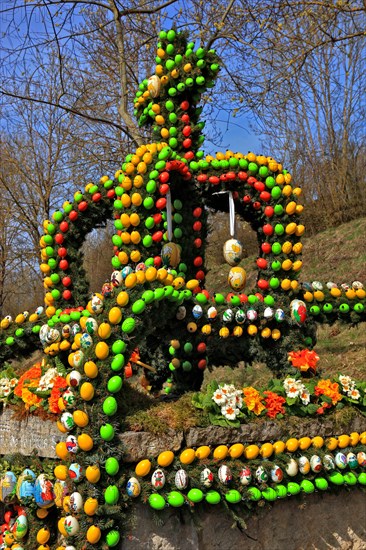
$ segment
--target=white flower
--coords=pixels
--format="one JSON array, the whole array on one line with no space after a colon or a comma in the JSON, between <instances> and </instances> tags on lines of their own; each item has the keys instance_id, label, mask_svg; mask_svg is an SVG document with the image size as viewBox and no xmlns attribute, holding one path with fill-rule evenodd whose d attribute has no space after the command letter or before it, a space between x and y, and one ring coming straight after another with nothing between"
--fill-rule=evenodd
<instances>
[{"instance_id":1,"label":"white flower","mask_svg":"<svg viewBox=\"0 0 366 550\"><path fill-rule=\"evenodd\" d=\"M353 384L351 383L353 382L350 376L342 375L339 376L339 381L343 387L347 387Z\"/></svg>"},{"instance_id":2,"label":"white flower","mask_svg":"<svg viewBox=\"0 0 366 550\"><path fill-rule=\"evenodd\" d=\"M310 402L310 394L308 390L304 387L300 394L300 398L303 404L306 405Z\"/></svg>"},{"instance_id":3,"label":"white flower","mask_svg":"<svg viewBox=\"0 0 366 550\"><path fill-rule=\"evenodd\" d=\"M354 388L347 392L347 396L354 400L358 400L360 397L360 392L355 388Z\"/></svg>"},{"instance_id":4,"label":"white flower","mask_svg":"<svg viewBox=\"0 0 366 550\"><path fill-rule=\"evenodd\" d=\"M285 390L287 391L289 387L296 385L296 379L288 377L288 378L285 379L283 383Z\"/></svg>"},{"instance_id":5,"label":"white flower","mask_svg":"<svg viewBox=\"0 0 366 550\"><path fill-rule=\"evenodd\" d=\"M221 410L222 415L229 420L235 420L236 416L239 412L239 409L234 408L231 404L229 404L222 407Z\"/></svg>"},{"instance_id":6,"label":"white flower","mask_svg":"<svg viewBox=\"0 0 366 550\"><path fill-rule=\"evenodd\" d=\"M10 394L11 390L9 387L5 387L7 388L4 388L2 393L4 397L6 397Z\"/></svg>"},{"instance_id":7,"label":"white flower","mask_svg":"<svg viewBox=\"0 0 366 550\"><path fill-rule=\"evenodd\" d=\"M214 393L212 398L217 405L223 405L226 403L227 399L227 398L226 394L222 392L220 386Z\"/></svg>"},{"instance_id":8,"label":"white flower","mask_svg":"<svg viewBox=\"0 0 366 550\"><path fill-rule=\"evenodd\" d=\"M10 385L12 388L16 386L18 382L18 379L16 378L12 378L10 381Z\"/></svg>"}]
</instances>

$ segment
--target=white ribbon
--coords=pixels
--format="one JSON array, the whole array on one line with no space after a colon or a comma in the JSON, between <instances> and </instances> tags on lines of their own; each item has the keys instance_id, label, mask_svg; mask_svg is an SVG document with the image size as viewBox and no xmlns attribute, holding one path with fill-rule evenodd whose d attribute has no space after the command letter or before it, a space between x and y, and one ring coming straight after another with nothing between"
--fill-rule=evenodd
<instances>
[{"instance_id":1,"label":"white ribbon","mask_svg":"<svg viewBox=\"0 0 366 550\"><path fill-rule=\"evenodd\" d=\"M215 195L228 193L229 195L229 227L230 235L233 239L235 236L235 205L233 195L231 191L219 191L221 192L212 193Z\"/></svg>"}]
</instances>

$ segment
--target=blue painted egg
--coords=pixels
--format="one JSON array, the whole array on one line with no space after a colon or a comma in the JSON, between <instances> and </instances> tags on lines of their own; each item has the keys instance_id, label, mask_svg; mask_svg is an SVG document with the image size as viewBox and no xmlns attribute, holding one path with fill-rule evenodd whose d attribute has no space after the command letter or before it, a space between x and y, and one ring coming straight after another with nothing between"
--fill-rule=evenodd
<instances>
[{"instance_id":1,"label":"blue painted egg","mask_svg":"<svg viewBox=\"0 0 366 550\"><path fill-rule=\"evenodd\" d=\"M194 318L195 319L199 319L202 317L203 311L201 306L197 304L197 305L194 306L192 310L192 314Z\"/></svg>"},{"instance_id":2,"label":"blue painted egg","mask_svg":"<svg viewBox=\"0 0 366 550\"><path fill-rule=\"evenodd\" d=\"M121 274L123 279L124 279L130 274L134 271L133 270L131 266L126 266L122 269Z\"/></svg>"},{"instance_id":3,"label":"blue painted egg","mask_svg":"<svg viewBox=\"0 0 366 550\"><path fill-rule=\"evenodd\" d=\"M275 312L275 320L278 322L283 322L285 319L285 313L281 308L277 308Z\"/></svg>"},{"instance_id":4,"label":"blue painted egg","mask_svg":"<svg viewBox=\"0 0 366 550\"><path fill-rule=\"evenodd\" d=\"M129 497L135 498L139 496L141 492L141 487L139 482L135 477L131 477L127 482L126 491Z\"/></svg>"},{"instance_id":5,"label":"blue painted egg","mask_svg":"<svg viewBox=\"0 0 366 550\"><path fill-rule=\"evenodd\" d=\"M15 495L15 491L16 485L17 480L15 474L11 471L7 471L1 479L0 482L0 501L5 502L5 503L11 501Z\"/></svg>"},{"instance_id":6,"label":"blue painted egg","mask_svg":"<svg viewBox=\"0 0 366 550\"><path fill-rule=\"evenodd\" d=\"M22 499L34 496L34 487L36 476L33 471L29 469L25 469L21 474L18 479L16 487L16 493L19 500L22 501Z\"/></svg>"},{"instance_id":7,"label":"blue painted egg","mask_svg":"<svg viewBox=\"0 0 366 550\"><path fill-rule=\"evenodd\" d=\"M35 501L38 507L42 508L46 508L51 507L54 503L54 494L53 485L51 481L47 478L45 474L40 474L37 478L35 482L34 491L34 495Z\"/></svg>"},{"instance_id":8,"label":"blue painted egg","mask_svg":"<svg viewBox=\"0 0 366 550\"><path fill-rule=\"evenodd\" d=\"M84 471L82 467L79 463L71 463L68 470L69 476L73 481L77 482L81 480L84 474Z\"/></svg>"},{"instance_id":9,"label":"blue painted egg","mask_svg":"<svg viewBox=\"0 0 366 550\"><path fill-rule=\"evenodd\" d=\"M88 349L93 345L93 341L92 336L88 333L83 333L80 339L80 344L83 349ZM77 365L75 364L75 360L74 363L76 367Z\"/></svg>"}]
</instances>

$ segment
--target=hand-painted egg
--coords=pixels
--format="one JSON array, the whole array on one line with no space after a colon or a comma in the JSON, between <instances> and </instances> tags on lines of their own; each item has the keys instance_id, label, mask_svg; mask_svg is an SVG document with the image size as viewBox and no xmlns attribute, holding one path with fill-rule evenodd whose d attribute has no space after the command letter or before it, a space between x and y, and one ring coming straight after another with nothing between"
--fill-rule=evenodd
<instances>
[{"instance_id":1,"label":"hand-painted egg","mask_svg":"<svg viewBox=\"0 0 366 550\"><path fill-rule=\"evenodd\" d=\"M62 398L66 407L69 408L73 408L75 403L76 398L74 393L73 392L69 387L62 395Z\"/></svg>"},{"instance_id":2,"label":"hand-painted egg","mask_svg":"<svg viewBox=\"0 0 366 550\"><path fill-rule=\"evenodd\" d=\"M304 456L300 456L298 460L299 468L301 474L305 475L309 473L310 471L310 463L307 457Z\"/></svg>"},{"instance_id":3,"label":"hand-painted egg","mask_svg":"<svg viewBox=\"0 0 366 550\"><path fill-rule=\"evenodd\" d=\"M63 339L68 339L70 336L71 330L71 326L68 324L67 324L62 327L61 334Z\"/></svg>"},{"instance_id":4,"label":"hand-painted egg","mask_svg":"<svg viewBox=\"0 0 366 550\"><path fill-rule=\"evenodd\" d=\"M23 539L26 535L28 531L28 522L26 514L25 509L21 509L22 513L18 515L11 529L15 539L18 541ZM13 545L12 548L16 548Z\"/></svg>"},{"instance_id":5,"label":"hand-painted egg","mask_svg":"<svg viewBox=\"0 0 366 550\"><path fill-rule=\"evenodd\" d=\"M302 325L306 320L307 316L307 310L305 302L304 302L300 300L296 299L291 301L290 305L291 317L298 325Z\"/></svg>"},{"instance_id":6,"label":"hand-painted egg","mask_svg":"<svg viewBox=\"0 0 366 550\"><path fill-rule=\"evenodd\" d=\"M104 308L104 304L102 298L95 294L93 294L91 301L91 308L94 313L98 313L97 314L102 312Z\"/></svg>"},{"instance_id":7,"label":"hand-painted egg","mask_svg":"<svg viewBox=\"0 0 366 550\"><path fill-rule=\"evenodd\" d=\"M161 87L161 81L158 75L154 74L155 75L150 76L148 80L148 91L150 92L150 96L153 98L157 98L159 96Z\"/></svg>"},{"instance_id":8,"label":"hand-painted egg","mask_svg":"<svg viewBox=\"0 0 366 550\"><path fill-rule=\"evenodd\" d=\"M50 328L47 324L43 324L45 325L42 325L40 330L39 333L39 337L42 345L44 348L47 344L48 346L47 338Z\"/></svg>"},{"instance_id":9,"label":"hand-painted egg","mask_svg":"<svg viewBox=\"0 0 366 550\"><path fill-rule=\"evenodd\" d=\"M335 461L333 455L329 454L325 454L323 457L323 465L325 470L329 471L335 469L336 466Z\"/></svg>"},{"instance_id":10,"label":"hand-painted egg","mask_svg":"<svg viewBox=\"0 0 366 550\"><path fill-rule=\"evenodd\" d=\"M175 243L170 242L163 245L162 249L161 254L163 265L175 268L177 267L180 261L180 254L181 256L180 247Z\"/></svg>"},{"instance_id":11,"label":"hand-painted egg","mask_svg":"<svg viewBox=\"0 0 366 550\"><path fill-rule=\"evenodd\" d=\"M21 474L18 479L16 486L16 495L21 502L23 498L33 497L34 493L34 485L36 477L35 473L29 469L25 469Z\"/></svg>"},{"instance_id":12,"label":"hand-painted egg","mask_svg":"<svg viewBox=\"0 0 366 550\"><path fill-rule=\"evenodd\" d=\"M240 241L236 239L228 239L224 244L223 249L223 253L225 261L231 266L235 266L239 264L242 258L243 254L243 247Z\"/></svg>"},{"instance_id":13,"label":"hand-painted egg","mask_svg":"<svg viewBox=\"0 0 366 550\"><path fill-rule=\"evenodd\" d=\"M245 486L249 485L251 482L252 478L252 474L250 469L248 468L250 467L245 467L240 470L239 475L240 483Z\"/></svg>"},{"instance_id":14,"label":"hand-painted egg","mask_svg":"<svg viewBox=\"0 0 366 550\"><path fill-rule=\"evenodd\" d=\"M242 324L245 322L246 316L245 311L242 309L238 309L235 314L235 320L238 324Z\"/></svg>"},{"instance_id":15,"label":"hand-painted egg","mask_svg":"<svg viewBox=\"0 0 366 550\"><path fill-rule=\"evenodd\" d=\"M101 291L102 295L104 298L108 298L112 296L115 288L112 284L113 283L105 282L102 286Z\"/></svg>"},{"instance_id":16,"label":"hand-painted egg","mask_svg":"<svg viewBox=\"0 0 366 550\"><path fill-rule=\"evenodd\" d=\"M54 498L54 502L57 507L60 508L63 506L65 496L69 495L69 490L66 481L61 480L57 480L54 484L53 488Z\"/></svg>"},{"instance_id":17,"label":"hand-painted egg","mask_svg":"<svg viewBox=\"0 0 366 550\"><path fill-rule=\"evenodd\" d=\"M349 452L346 457L347 459L348 466L352 469L356 468L358 467L358 463L357 458L355 454L351 452Z\"/></svg>"},{"instance_id":18,"label":"hand-painted egg","mask_svg":"<svg viewBox=\"0 0 366 550\"><path fill-rule=\"evenodd\" d=\"M322 469L322 463L321 458L317 455L313 455L310 459L310 466L312 471L316 473L321 471Z\"/></svg>"},{"instance_id":19,"label":"hand-painted egg","mask_svg":"<svg viewBox=\"0 0 366 550\"><path fill-rule=\"evenodd\" d=\"M207 316L209 320L213 321L217 316L217 309L213 306L212 306L208 308L207 312Z\"/></svg>"},{"instance_id":20,"label":"hand-painted egg","mask_svg":"<svg viewBox=\"0 0 366 550\"><path fill-rule=\"evenodd\" d=\"M266 471L263 467L264 466L260 466L256 469L255 476L256 478L259 483L264 483L268 481L268 475Z\"/></svg>"},{"instance_id":21,"label":"hand-painted egg","mask_svg":"<svg viewBox=\"0 0 366 550\"><path fill-rule=\"evenodd\" d=\"M80 344L83 349L88 349L93 345L93 341L92 336L88 333L83 333L80 339ZM75 360L74 363L76 367L77 365L75 364Z\"/></svg>"},{"instance_id":22,"label":"hand-painted egg","mask_svg":"<svg viewBox=\"0 0 366 550\"><path fill-rule=\"evenodd\" d=\"M78 371L74 370L70 372L69 377L69 385L72 387L78 387L81 380L81 375ZM83 336L85 336L84 334Z\"/></svg>"},{"instance_id":23,"label":"hand-painted egg","mask_svg":"<svg viewBox=\"0 0 366 550\"><path fill-rule=\"evenodd\" d=\"M272 319L274 314L274 312L272 308L270 307L266 307L264 310L263 315L265 319Z\"/></svg>"},{"instance_id":24,"label":"hand-painted egg","mask_svg":"<svg viewBox=\"0 0 366 550\"><path fill-rule=\"evenodd\" d=\"M358 290L360 290L364 288L363 282L362 284L360 281L354 281L352 284L353 289Z\"/></svg>"},{"instance_id":25,"label":"hand-painted egg","mask_svg":"<svg viewBox=\"0 0 366 550\"><path fill-rule=\"evenodd\" d=\"M234 318L234 314L233 310L229 309L226 309L223 313L223 322L227 323L231 322Z\"/></svg>"},{"instance_id":26,"label":"hand-painted egg","mask_svg":"<svg viewBox=\"0 0 366 550\"><path fill-rule=\"evenodd\" d=\"M330 290L333 288L337 288L337 284L333 282L330 281L326 283L326 287Z\"/></svg>"},{"instance_id":27,"label":"hand-painted egg","mask_svg":"<svg viewBox=\"0 0 366 550\"><path fill-rule=\"evenodd\" d=\"M85 355L83 351L81 350L76 350L73 354L73 362L72 360L73 365L75 368L79 368L84 364L85 360ZM84 336L90 336L88 335L84 334L86 335Z\"/></svg>"},{"instance_id":28,"label":"hand-painted egg","mask_svg":"<svg viewBox=\"0 0 366 550\"><path fill-rule=\"evenodd\" d=\"M74 323L71 328L71 333L74 337L77 334L82 332L81 327L78 323Z\"/></svg>"},{"instance_id":29,"label":"hand-painted egg","mask_svg":"<svg viewBox=\"0 0 366 550\"><path fill-rule=\"evenodd\" d=\"M180 469L176 472L175 479L175 484L178 489L182 490L187 488L189 479L186 471L182 469Z\"/></svg>"},{"instance_id":30,"label":"hand-painted egg","mask_svg":"<svg viewBox=\"0 0 366 550\"><path fill-rule=\"evenodd\" d=\"M126 490L128 496L134 498L138 497L140 495L141 491L141 487L139 482L135 477L131 477L128 481L127 483Z\"/></svg>"},{"instance_id":31,"label":"hand-painted egg","mask_svg":"<svg viewBox=\"0 0 366 550\"><path fill-rule=\"evenodd\" d=\"M297 475L298 471L298 465L295 459L291 458L289 462L287 464L285 468L287 474L291 477L293 477Z\"/></svg>"},{"instance_id":32,"label":"hand-painted egg","mask_svg":"<svg viewBox=\"0 0 366 550\"><path fill-rule=\"evenodd\" d=\"M206 468L201 472L200 476L200 480L204 487L210 488L212 485L214 481L214 477L213 474L209 468Z\"/></svg>"},{"instance_id":33,"label":"hand-painted egg","mask_svg":"<svg viewBox=\"0 0 366 550\"><path fill-rule=\"evenodd\" d=\"M359 466L365 468L366 466L366 453L362 451L361 451L357 453L357 461Z\"/></svg>"},{"instance_id":34,"label":"hand-painted egg","mask_svg":"<svg viewBox=\"0 0 366 550\"><path fill-rule=\"evenodd\" d=\"M280 483L283 479L283 473L282 469L277 465L273 465L275 466L271 469L270 475L271 473L271 478L274 483Z\"/></svg>"},{"instance_id":35,"label":"hand-painted egg","mask_svg":"<svg viewBox=\"0 0 366 550\"><path fill-rule=\"evenodd\" d=\"M71 463L68 470L69 477L75 482L77 482L81 480L82 479L84 475L84 471L82 467L79 463Z\"/></svg>"},{"instance_id":36,"label":"hand-painted egg","mask_svg":"<svg viewBox=\"0 0 366 550\"><path fill-rule=\"evenodd\" d=\"M158 490L162 489L164 487L166 479L163 470L159 469L158 469L153 472L151 479L151 483L154 488Z\"/></svg>"},{"instance_id":37,"label":"hand-painted egg","mask_svg":"<svg viewBox=\"0 0 366 550\"><path fill-rule=\"evenodd\" d=\"M230 269L228 277L228 282L232 289L236 291L240 291L241 290L245 287L246 281L246 272L243 268L239 267L234 267Z\"/></svg>"},{"instance_id":38,"label":"hand-painted egg","mask_svg":"<svg viewBox=\"0 0 366 550\"><path fill-rule=\"evenodd\" d=\"M74 419L72 414L68 412L63 412L60 418L61 425L62 424L63 425L65 429L69 431L73 429L75 425Z\"/></svg>"},{"instance_id":39,"label":"hand-painted egg","mask_svg":"<svg viewBox=\"0 0 366 550\"><path fill-rule=\"evenodd\" d=\"M15 495L15 491L16 487L17 479L15 475L12 471L7 471L3 476L0 481L0 501L6 503L13 499Z\"/></svg>"},{"instance_id":40,"label":"hand-painted egg","mask_svg":"<svg viewBox=\"0 0 366 550\"><path fill-rule=\"evenodd\" d=\"M335 463L338 468L342 469L346 468L347 464L347 458L345 454L341 452L338 452L335 456Z\"/></svg>"},{"instance_id":41,"label":"hand-painted egg","mask_svg":"<svg viewBox=\"0 0 366 550\"><path fill-rule=\"evenodd\" d=\"M251 308L250 307L247 311L247 319L250 321L255 321L257 319L258 315L257 311L255 309Z\"/></svg>"},{"instance_id":42,"label":"hand-painted egg","mask_svg":"<svg viewBox=\"0 0 366 550\"><path fill-rule=\"evenodd\" d=\"M53 505L54 501L54 496L53 485L51 481L47 478L45 474L40 474L37 478L35 482L34 491L34 496L36 504L40 508L47 508Z\"/></svg>"},{"instance_id":43,"label":"hand-painted egg","mask_svg":"<svg viewBox=\"0 0 366 550\"><path fill-rule=\"evenodd\" d=\"M121 271L121 275L124 280L129 274L130 274L134 271L133 270L131 266L127 265Z\"/></svg>"},{"instance_id":44,"label":"hand-painted egg","mask_svg":"<svg viewBox=\"0 0 366 550\"><path fill-rule=\"evenodd\" d=\"M147 267L145 263L144 262L140 262L136 265L135 272L137 272L141 271L145 272L147 269Z\"/></svg>"},{"instance_id":45,"label":"hand-painted egg","mask_svg":"<svg viewBox=\"0 0 366 550\"><path fill-rule=\"evenodd\" d=\"M67 534L67 536L74 536L78 533L79 529L79 524L78 520L73 516L69 515L64 518L64 528Z\"/></svg>"},{"instance_id":46,"label":"hand-painted egg","mask_svg":"<svg viewBox=\"0 0 366 550\"><path fill-rule=\"evenodd\" d=\"M321 282L317 281L313 281L312 283L312 287L315 291L316 290L322 291L323 289L323 284Z\"/></svg>"},{"instance_id":47,"label":"hand-painted egg","mask_svg":"<svg viewBox=\"0 0 366 550\"><path fill-rule=\"evenodd\" d=\"M343 283L339 286L341 286L342 290L346 292L346 291L350 289L350 288L349 284L345 283Z\"/></svg>"},{"instance_id":48,"label":"hand-painted egg","mask_svg":"<svg viewBox=\"0 0 366 550\"><path fill-rule=\"evenodd\" d=\"M203 313L202 307L198 304L194 306L192 310L192 314L194 318L195 319L199 319L202 317Z\"/></svg>"},{"instance_id":49,"label":"hand-painted egg","mask_svg":"<svg viewBox=\"0 0 366 550\"><path fill-rule=\"evenodd\" d=\"M86 332L92 336L97 333L98 329L98 324L96 320L92 317L89 317L85 323L85 328Z\"/></svg>"},{"instance_id":50,"label":"hand-painted egg","mask_svg":"<svg viewBox=\"0 0 366 550\"><path fill-rule=\"evenodd\" d=\"M275 312L275 320L278 322L283 322L285 319L285 313L281 308L277 308Z\"/></svg>"},{"instance_id":51,"label":"hand-painted egg","mask_svg":"<svg viewBox=\"0 0 366 550\"><path fill-rule=\"evenodd\" d=\"M225 465L221 465L219 469L218 470L218 477L220 481L223 485L229 485L232 481L233 478L232 473L229 467Z\"/></svg>"},{"instance_id":52,"label":"hand-painted egg","mask_svg":"<svg viewBox=\"0 0 366 550\"><path fill-rule=\"evenodd\" d=\"M183 306L179 306L177 310L176 315L177 320L183 320L186 316L186 308Z\"/></svg>"},{"instance_id":53,"label":"hand-painted egg","mask_svg":"<svg viewBox=\"0 0 366 550\"><path fill-rule=\"evenodd\" d=\"M44 311L44 307L42 306L38 306L35 311L35 313L37 316L41 316L42 315Z\"/></svg>"},{"instance_id":54,"label":"hand-painted egg","mask_svg":"<svg viewBox=\"0 0 366 550\"><path fill-rule=\"evenodd\" d=\"M82 495L78 492L72 492L70 496L69 505L70 511L73 513L77 513L82 509L83 505L83 500Z\"/></svg>"},{"instance_id":55,"label":"hand-painted egg","mask_svg":"<svg viewBox=\"0 0 366 550\"><path fill-rule=\"evenodd\" d=\"M111 277L111 284L114 286L112 287L117 287L121 286L123 281L123 277L121 272L120 270L116 270L112 272Z\"/></svg>"},{"instance_id":56,"label":"hand-painted egg","mask_svg":"<svg viewBox=\"0 0 366 550\"><path fill-rule=\"evenodd\" d=\"M79 447L78 446L77 439L75 436L71 435L69 435L65 440L67 451L71 453L77 453Z\"/></svg>"}]
</instances>

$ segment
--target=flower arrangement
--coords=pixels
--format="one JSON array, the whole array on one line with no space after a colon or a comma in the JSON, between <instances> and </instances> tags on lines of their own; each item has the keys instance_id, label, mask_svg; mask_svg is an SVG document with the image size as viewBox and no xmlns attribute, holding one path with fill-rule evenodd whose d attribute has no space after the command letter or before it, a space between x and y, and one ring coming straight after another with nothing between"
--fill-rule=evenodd
<instances>
[{"instance_id":1,"label":"flower arrangement","mask_svg":"<svg viewBox=\"0 0 366 550\"><path fill-rule=\"evenodd\" d=\"M17 385L18 379L15 374L11 366L6 366L0 373L0 401L5 403L10 402L14 399L14 390Z\"/></svg>"},{"instance_id":2,"label":"flower arrangement","mask_svg":"<svg viewBox=\"0 0 366 550\"><path fill-rule=\"evenodd\" d=\"M58 401L61 395L68 385L65 376L64 378L65 370L61 362L55 367L50 368L45 362L40 362L35 364L29 369L21 375L19 379L14 376L10 378L1 373L0 382L0 400L5 403L14 404L22 404L27 411L33 412L39 409L52 414L59 414L60 410L58 406Z\"/></svg>"},{"instance_id":3,"label":"flower arrangement","mask_svg":"<svg viewBox=\"0 0 366 550\"><path fill-rule=\"evenodd\" d=\"M329 410L342 408L346 404L355 405L362 413L366 415L366 381L362 382L353 381L349 376L339 375L334 380L328 379L310 379L305 381L299 377L287 377L283 380L273 379L269 382L268 387L263 390L248 386L238 390L233 384L218 385L214 380L207 386L206 393L195 393L191 399L194 406L203 410L208 416L210 423L214 425L236 427L252 418L265 416L272 419L280 419L287 415L310 416L321 415Z\"/></svg>"},{"instance_id":4,"label":"flower arrangement","mask_svg":"<svg viewBox=\"0 0 366 550\"><path fill-rule=\"evenodd\" d=\"M292 366L298 369L302 373L307 373L309 372L314 375L316 371L317 362L319 361L319 357L314 350L305 349L297 351L292 351L288 353L288 359L292 364Z\"/></svg>"}]
</instances>

